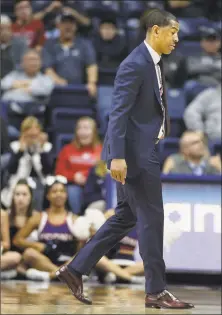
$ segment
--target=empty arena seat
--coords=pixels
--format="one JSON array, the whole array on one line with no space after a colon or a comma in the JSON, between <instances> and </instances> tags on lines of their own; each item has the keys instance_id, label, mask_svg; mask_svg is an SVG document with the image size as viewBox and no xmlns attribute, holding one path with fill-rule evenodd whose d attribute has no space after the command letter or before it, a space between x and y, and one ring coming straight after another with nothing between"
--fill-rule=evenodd
<instances>
[{"instance_id":1,"label":"empty arena seat","mask_svg":"<svg viewBox=\"0 0 222 315\"><path fill-rule=\"evenodd\" d=\"M222 144L221 140L214 140L216 141L211 140L208 145L211 153L213 155L219 154L222 155Z\"/></svg>"},{"instance_id":2,"label":"empty arena seat","mask_svg":"<svg viewBox=\"0 0 222 315\"><path fill-rule=\"evenodd\" d=\"M123 15L126 17L124 18L140 18L141 14L143 13L145 9L145 5L144 5L143 1L135 0L124 0L121 2Z\"/></svg>"},{"instance_id":3,"label":"empty arena seat","mask_svg":"<svg viewBox=\"0 0 222 315\"><path fill-rule=\"evenodd\" d=\"M192 39L196 40L200 38L201 32L201 27L206 26L212 26L213 24L213 22L209 21L207 18L203 17L197 17L193 18L179 18L180 28L179 35L180 39L182 39L186 38L192 40Z\"/></svg>"},{"instance_id":4,"label":"empty arena seat","mask_svg":"<svg viewBox=\"0 0 222 315\"><path fill-rule=\"evenodd\" d=\"M66 86L56 86L52 93L50 100L50 106L55 107L72 107L83 108L87 108L91 107L92 103L86 87L85 85L68 85Z\"/></svg>"},{"instance_id":5,"label":"empty arena seat","mask_svg":"<svg viewBox=\"0 0 222 315\"><path fill-rule=\"evenodd\" d=\"M186 57L189 56L193 56L200 55L202 51L202 49L199 41L193 41L183 40L181 43L180 41L177 47L176 46L176 51L182 55Z\"/></svg>"},{"instance_id":6,"label":"empty arena seat","mask_svg":"<svg viewBox=\"0 0 222 315\"><path fill-rule=\"evenodd\" d=\"M78 119L83 116L88 116L93 117L94 112L92 111L94 110L86 109L79 109L67 108L63 108L59 107L61 108L56 108L52 110L51 125L53 132L57 134L58 133L73 133L74 131L75 124Z\"/></svg>"},{"instance_id":7,"label":"empty arena seat","mask_svg":"<svg viewBox=\"0 0 222 315\"><path fill-rule=\"evenodd\" d=\"M6 117L8 121L8 124L18 129L19 131L22 121L28 116L35 116L40 122L44 127L45 121L46 106L45 104L41 104L34 102L20 102L10 101L8 102L4 102L4 107L6 107L7 115Z\"/></svg>"},{"instance_id":8,"label":"empty arena seat","mask_svg":"<svg viewBox=\"0 0 222 315\"><path fill-rule=\"evenodd\" d=\"M168 89L167 92L167 94L168 110L170 117L175 118L181 118L183 115L186 104L185 94L183 89Z\"/></svg>"},{"instance_id":9,"label":"empty arena seat","mask_svg":"<svg viewBox=\"0 0 222 315\"><path fill-rule=\"evenodd\" d=\"M184 90L186 102L187 105L200 93L206 89L211 87L214 85L209 85L201 83L195 80L188 80L184 85Z\"/></svg>"},{"instance_id":10,"label":"empty arena seat","mask_svg":"<svg viewBox=\"0 0 222 315\"><path fill-rule=\"evenodd\" d=\"M90 1L84 0L83 3L83 7L84 11L86 11L89 16L94 17L103 17L104 15L104 14L108 16L108 15L117 16L119 15L119 2L117 1L100 0L94 1Z\"/></svg>"},{"instance_id":11,"label":"empty arena seat","mask_svg":"<svg viewBox=\"0 0 222 315\"><path fill-rule=\"evenodd\" d=\"M74 136L73 133L61 133L56 136L55 143L55 152L57 156L58 154L61 150L63 146L71 142Z\"/></svg>"},{"instance_id":12,"label":"empty arena seat","mask_svg":"<svg viewBox=\"0 0 222 315\"><path fill-rule=\"evenodd\" d=\"M179 147L179 138L170 138L170 137L165 139L161 141L160 140L159 147L159 151L161 163L162 164L167 157L172 154L177 153L178 153Z\"/></svg>"},{"instance_id":13,"label":"empty arena seat","mask_svg":"<svg viewBox=\"0 0 222 315\"><path fill-rule=\"evenodd\" d=\"M116 74L117 69L113 69L101 67L99 67L99 84L102 85L113 85L114 83L114 81Z\"/></svg>"}]
</instances>

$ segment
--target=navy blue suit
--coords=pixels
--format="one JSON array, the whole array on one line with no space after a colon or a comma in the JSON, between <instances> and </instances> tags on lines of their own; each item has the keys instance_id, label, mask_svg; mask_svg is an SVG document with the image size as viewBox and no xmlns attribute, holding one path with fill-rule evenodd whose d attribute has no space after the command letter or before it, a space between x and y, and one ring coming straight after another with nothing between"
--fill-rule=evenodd
<instances>
[{"instance_id":1,"label":"navy blue suit","mask_svg":"<svg viewBox=\"0 0 222 315\"><path fill-rule=\"evenodd\" d=\"M111 159L125 159L127 164L127 176L125 186L117 182L117 196L118 202L114 216L107 221L77 255L69 266L82 274L89 274L92 268L100 258L104 255L137 224L140 253L144 263L146 282L146 293L159 293L165 288L165 266L163 258L163 226L164 220L161 183L160 178L160 165L156 150L156 142L163 119L160 94L154 63L144 43L142 43L121 63L116 76L113 95L112 107L109 118L108 128L104 143L102 158L107 161L109 167ZM164 128L169 129L168 118ZM165 96L162 103L166 108Z\"/></svg>"}]
</instances>

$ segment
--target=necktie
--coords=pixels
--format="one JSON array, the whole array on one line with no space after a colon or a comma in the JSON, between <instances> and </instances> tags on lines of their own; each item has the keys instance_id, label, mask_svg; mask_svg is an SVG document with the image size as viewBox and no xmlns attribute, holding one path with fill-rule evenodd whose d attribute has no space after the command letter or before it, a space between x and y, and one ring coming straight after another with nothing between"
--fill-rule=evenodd
<instances>
[{"instance_id":1,"label":"necktie","mask_svg":"<svg viewBox=\"0 0 222 315\"><path fill-rule=\"evenodd\" d=\"M168 113L167 99L166 96L165 79L163 63L162 59L159 60L158 64L161 71L161 78L162 94L161 96L164 108L165 108L165 135L169 135L170 131L170 121ZM160 93L161 95L161 90Z\"/></svg>"}]
</instances>

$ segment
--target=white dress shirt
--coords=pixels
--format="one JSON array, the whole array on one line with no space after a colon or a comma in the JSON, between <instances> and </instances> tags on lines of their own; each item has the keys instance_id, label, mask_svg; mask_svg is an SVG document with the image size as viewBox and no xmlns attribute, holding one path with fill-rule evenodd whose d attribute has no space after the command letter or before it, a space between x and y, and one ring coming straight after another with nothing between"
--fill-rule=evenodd
<instances>
[{"instance_id":1,"label":"white dress shirt","mask_svg":"<svg viewBox=\"0 0 222 315\"><path fill-rule=\"evenodd\" d=\"M161 58L159 54L145 41L144 42L153 60L155 67L156 73L159 89L161 91L162 89L163 91L162 81L161 70L159 65L158 64ZM162 103L161 105L163 112L163 122L160 129L158 136L159 139L163 138L165 133L165 109L163 105L162 97L161 92L160 93L161 103Z\"/></svg>"}]
</instances>

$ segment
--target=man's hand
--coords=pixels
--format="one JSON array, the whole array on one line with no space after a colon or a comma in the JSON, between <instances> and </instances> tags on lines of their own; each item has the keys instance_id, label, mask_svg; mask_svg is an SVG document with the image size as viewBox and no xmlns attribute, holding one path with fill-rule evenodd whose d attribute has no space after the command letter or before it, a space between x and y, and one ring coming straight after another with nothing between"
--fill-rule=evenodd
<instances>
[{"instance_id":1,"label":"man's hand","mask_svg":"<svg viewBox=\"0 0 222 315\"><path fill-rule=\"evenodd\" d=\"M97 93L97 85L94 83L88 83L87 85L87 89L90 96L92 97L96 97Z\"/></svg>"},{"instance_id":2,"label":"man's hand","mask_svg":"<svg viewBox=\"0 0 222 315\"><path fill-rule=\"evenodd\" d=\"M124 186L127 173L127 167L125 159L113 159L111 163L110 172L111 170L111 177L115 180L121 182Z\"/></svg>"},{"instance_id":3,"label":"man's hand","mask_svg":"<svg viewBox=\"0 0 222 315\"><path fill-rule=\"evenodd\" d=\"M76 172L74 176L74 182L79 185L82 186L84 186L86 182L86 177L80 172Z\"/></svg>"}]
</instances>

